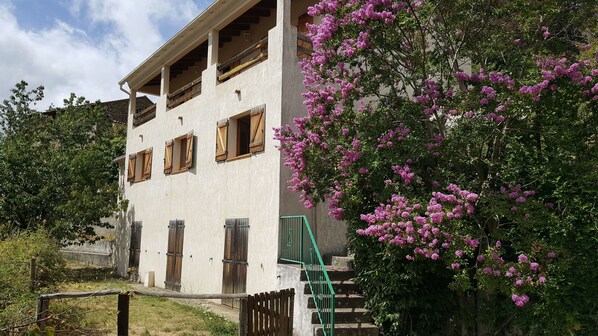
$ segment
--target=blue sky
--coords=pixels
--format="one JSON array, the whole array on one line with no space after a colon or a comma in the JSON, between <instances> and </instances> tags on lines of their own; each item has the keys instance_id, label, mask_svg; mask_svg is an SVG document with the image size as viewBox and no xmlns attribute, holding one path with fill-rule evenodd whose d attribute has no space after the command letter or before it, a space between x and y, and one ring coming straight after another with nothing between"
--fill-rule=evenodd
<instances>
[{"instance_id":1,"label":"blue sky","mask_svg":"<svg viewBox=\"0 0 598 336\"><path fill-rule=\"evenodd\" d=\"M0 0L0 75L3 79L0 83L0 101L10 96L10 89L20 80L26 80L31 86L45 85L45 99L37 108L44 109L51 105L60 106L63 99L73 92L90 100L109 100L127 98L118 88L116 83L210 4L212 0Z\"/></svg>"}]
</instances>

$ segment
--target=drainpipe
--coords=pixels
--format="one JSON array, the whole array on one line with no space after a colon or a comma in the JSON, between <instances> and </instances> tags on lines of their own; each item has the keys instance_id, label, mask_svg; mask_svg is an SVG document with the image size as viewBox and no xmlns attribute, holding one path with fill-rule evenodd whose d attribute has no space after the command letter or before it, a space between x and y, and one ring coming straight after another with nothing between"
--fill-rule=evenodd
<instances>
[{"instance_id":1,"label":"drainpipe","mask_svg":"<svg viewBox=\"0 0 598 336\"><path fill-rule=\"evenodd\" d=\"M123 88L124 83L119 83L119 89L123 92L129 96L130 99L131 94L130 92Z\"/></svg>"}]
</instances>

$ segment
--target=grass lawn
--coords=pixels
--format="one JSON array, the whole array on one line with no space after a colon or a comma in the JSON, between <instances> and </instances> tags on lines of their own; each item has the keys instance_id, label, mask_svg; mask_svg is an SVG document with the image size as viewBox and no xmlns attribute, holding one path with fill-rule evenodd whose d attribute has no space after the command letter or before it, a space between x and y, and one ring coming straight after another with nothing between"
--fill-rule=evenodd
<instances>
[{"instance_id":1,"label":"grass lawn","mask_svg":"<svg viewBox=\"0 0 598 336\"><path fill-rule=\"evenodd\" d=\"M204 335L225 336L237 334L237 325L220 316L201 308L181 304L168 299L142 296L134 296L130 298L129 335L180 335ZM107 296L76 299L55 300L51 302L50 310L62 323L58 329L71 330L65 334L80 335L116 335L117 305L117 296ZM94 279L79 278L78 282L66 282L60 287L60 292L84 292L108 289L120 289L125 290L133 288L126 282L118 279L103 278L99 276ZM63 316L59 313L63 311L68 311Z\"/></svg>"}]
</instances>

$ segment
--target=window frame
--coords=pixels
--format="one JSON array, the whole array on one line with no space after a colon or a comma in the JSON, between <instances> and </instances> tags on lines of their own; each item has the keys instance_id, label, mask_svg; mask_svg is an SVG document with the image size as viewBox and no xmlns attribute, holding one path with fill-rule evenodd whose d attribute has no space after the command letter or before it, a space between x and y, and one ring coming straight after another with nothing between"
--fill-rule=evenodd
<instances>
[{"instance_id":1,"label":"window frame","mask_svg":"<svg viewBox=\"0 0 598 336\"><path fill-rule=\"evenodd\" d=\"M265 151L265 120L266 104L261 104L249 110L245 111L227 119L221 120L217 122L216 135L216 151L215 160L218 162L232 161L249 157L253 154L259 153ZM227 139L230 133L234 139ZM241 134L247 131L247 135ZM248 143L243 145L242 141ZM240 125L246 125L241 128Z\"/></svg>"},{"instance_id":2,"label":"window frame","mask_svg":"<svg viewBox=\"0 0 598 336\"><path fill-rule=\"evenodd\" d=\"M166 141L164 155L164 174L168 175L182 173L192 169L196 161L194 157L195 137L192 130L190 132L170 140Z\"/></svg>"},{"instance_id":3,"label":"window frame","mask_svg":"<svg viewBox=\"0 0 598 336\"><path fill-rule=\"evenodd\" d=\"M131 183L136 183L145 181L151 178L151 174L153 162L153 146L148 148L129 155L129 165L127 171L127 181Z\"/></svg>"}]
</instances>

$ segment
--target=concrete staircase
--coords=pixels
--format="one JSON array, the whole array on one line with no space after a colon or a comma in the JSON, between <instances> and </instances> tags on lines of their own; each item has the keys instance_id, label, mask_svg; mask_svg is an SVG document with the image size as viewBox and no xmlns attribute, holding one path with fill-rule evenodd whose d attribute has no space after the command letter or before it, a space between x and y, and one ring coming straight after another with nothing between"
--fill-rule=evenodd
<instances>
[{"instance_id":1,"label":"concrete staircase","mask_svg":"<svg viewBox=\"0 0 598 336\"><path fill-rule=\"evenodd\" d=\"M326 266L327 271L336 295L335 306L335 336L377 336L379 332L378 328L371 323L371 314L364 308L365 298L359 294L358 287L353 281L355 273L346 266ZM324 334L317 315L313 299L311 295L311 291L304 272L302 272L301 279L304 289L304 295L308 296L307 301L307 307L311 312L311 321L315 336L323 336Z\"/></svg>"}]
</instances>

